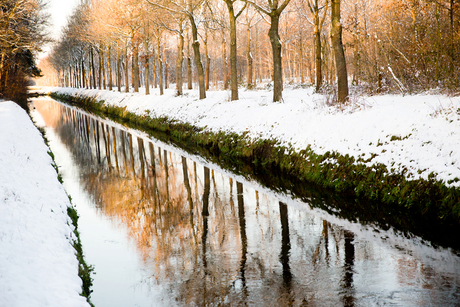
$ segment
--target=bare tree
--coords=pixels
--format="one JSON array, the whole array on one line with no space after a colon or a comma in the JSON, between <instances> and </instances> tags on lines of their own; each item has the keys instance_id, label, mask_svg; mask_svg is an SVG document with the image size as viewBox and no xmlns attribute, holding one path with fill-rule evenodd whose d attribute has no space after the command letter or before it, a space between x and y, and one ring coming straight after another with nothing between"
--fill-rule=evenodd
<instances>
[{"instance_id":1,"label":"bare tree","mask_svg":"<svg viewBox=\"0 0 460 307\"><path fill-rule=\"evenodd\" d=\"M229 18L230 26L230 76L231 96L231 100L238 100L238 91L237 68L237 43L236 22L237 18L240 16L246 7L246 3L239 11L239 12L235 14L234 4L237 0L224 0L227 6Z\"/></svg>"},{"instance_id":2,"label":"bare tree","mask_svg":"<svg viewBox=\"0 0 460 307\"><path fill-rule=\"evenodd\" d=\"M45 4L40 0L4 0L0 2L0 96L5 96L16 101L26 108L27 104L27 78L41 76L40 71L35 64L35 55L40 49L42 45L49 41L45 28L48 16L44 14Z\"/></svg>"},{"instance_id":3,"label":"bare tree","mask_svg":"<svg viewBox=\"0 0 460 307\"><path fill-rule=\"evenodd\" d=\"M313 16L314 22L313 21L314 27L315 49L315 72L316 80L315 84L316 84L315 90L318 92L322 85L322 52L321 33L327 12L329 1L327 0L325 2L322 6L319 6L318 0L314 0L314 2L308 0L308 4L310 11ZM321 10L324 10L322 18L320 14Z\"/></svg>"},{"instance_id":4,"label":"bare tree","mask_svg":"<svg viewBox=\"0 0 460 307\"><path fill-rule=\"evenodd\" d=\"M258 11L266 15L270 18L270 28L268 34L272 48L273 64L273 79L274 83L273 98L273 102L280 102L282 99L283 82L282 69L282 46L279 34L279 23L281 14L288 4L289 4L290 0L284 0L281 4L276 0L267 0L266 6L262 7L254 2L247 0L243 0L248 3L249 3L255 7Z\"/></svg>"},{"instance_id":5,"label":"bare tree","mask_svg":"<svg viewBox=\"0 0 460 307\"><path fill-rule=\"evenodd\" d=\"M331 0L331 41L335 59L337 82L338 102L345 102L348 98L348 89L347 70L345 57L342 40L342 28L340 10L340 0Z\"/></svg>"}]
</instances>

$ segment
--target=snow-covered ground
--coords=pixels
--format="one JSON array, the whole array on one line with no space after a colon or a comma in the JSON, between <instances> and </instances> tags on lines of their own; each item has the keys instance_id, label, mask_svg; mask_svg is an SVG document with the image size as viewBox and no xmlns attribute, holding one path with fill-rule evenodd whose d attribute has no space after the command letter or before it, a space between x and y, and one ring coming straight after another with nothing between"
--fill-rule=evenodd
<instances>
[{"instance_id":1,"label":"snow-covered ground","mask_svg":"<svg viewBox=\"0 0 460 307\"><path fill-rule=\"evenodd\" d=\"M91 96L115 106L126 107L128 111L138 114L159 117L165 116L214 131L226 131L238 133L248 132L250 138L278 139L282 145L291 145L297 150L305 149L309 144L315 153L322 154L328 151L336 151L343 155L366 159L376 155L368 164L383 163L395 172L407 171L406 176L411 179L426 178L432 172L437 174L437 179L445 182L449 186L460 187L460 182L450 182L456 178L460 178L460 97L450 97L442 95L417 95L411 96L387 95L351 98L351 102L341 107L330 106L326 103L327 97L314 93L312 88L302 89L286 88L283 93L284 103L272 103L272 91L264 90L240 91L240 101L230 101L230 93L226 91L207 91L207 99L199 100L197 90L186 91L183 97L175 97L173 89L167 89L162 97L156 88L151 95L147 96L142 93L119 93L115 91L65 88L46 88L45 91L52 91L70 95Z\"/></svg>"},{"instance_id":2,"label":"snow-covered ground","mask_svg":"<svg viewBox=\"0 0 460 307\"><path fill-rule=\"evenodd\" d=\"M57 306L89 306L84 297L80 296L82 282L78 275L78 263L71 243L74 237L73 227L67 213L67 208L70 203L65 191L59 182L46 146L40 133L24 110L14 102L0 102L0 306Z\"/></svg>"},{"instance_id":3,"label":"snow-covered ground","mask_svg":"<svg viewBox=\"0 0 460 307\"><path fill-rule=\"evenodd\" d=\"M312 89L285 89L283 103L271 103L272 93L266 90L240 91L240 101L230 101L228 91L208 91L207 99L199 100L197 91L187 91L183 97L174 97L174 89L168 89L162 97L155 89L151 95L65 88L49 88L45 90L75 95L93 96L110 104L126 108L131 112L159 117L165 116L214 131L225 131L239 133L247 132L250 138L278 139L282 145L292 145L297 151L309 146L318 154L333 151L365 159L377 155L369 164L380 162L398 171L406 168L411 178L427 178L429 173L436 172L439 180L448 181L460 177L460 98L437 95L396 96L388 95L352 99L351 103L340 108L327 106L324 96L313 93ZM80 297L81 281L78 275L78 263L71 242L75 235L66 211L70 203L53 167L51 158L40 134L24 111L13 102L0 102L0 306L89 306L84 297ZM447 185L460 186L459 181Z\"/></svg>"}]
</instances>

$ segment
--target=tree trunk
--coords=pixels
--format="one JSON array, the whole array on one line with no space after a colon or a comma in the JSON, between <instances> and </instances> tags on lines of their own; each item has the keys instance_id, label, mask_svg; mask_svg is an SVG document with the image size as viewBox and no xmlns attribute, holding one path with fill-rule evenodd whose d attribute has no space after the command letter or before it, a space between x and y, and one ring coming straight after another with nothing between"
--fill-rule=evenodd
<instances>
[{"instance_id":1,"label":"tree trunk","mask_svg":"<svg viewBox=\"0 0 460 307\"><path fill-rule=\"evenodd\" d=\"M148 95L150 94L149 87L150 87L149 82L150 73L149 72L150 68L149 61L149 44L147 40L144 41L145 51L145 56L144 75L144 80L145 90L145 94Z\"/></svg>"},{"instance_id":2,"label":"tree trunk","mask_svg":"<svg viewBox=\"0 0 460 307\"><path fill-rule=\"evenodd\" d=\"M157 49L158 47L157 53L158 65L158 69L159 83L160 95L162 95L164 94L163 83L163 64L161 54L161 49L160 38L158 35L157 40Z\"/></svg>"},{"instance_id":3,"label":"tree trunk","mask_svg":"<svg viewBox=\"0 0 460 307\"><path fill-rule=\"evenodd\" d=\"M342 29L340 11L340 0L331 0L331 41L335 59L336 69L337 82L338 100L339 103L345 102L348 98L348 87L347 72L346 63L343 46L342 39Z\"/></svg>"},{"instance_id":4,"label":"tree trunk","mask_svg":"<svg viewBox=\"0 0 460 307\"><path fill-rule=\"evenodd\" d=\"M229 15L230 27L230 80L231 96L231 100L239 100L238 93L237 67L237 45L236 22L236 18L234 13L233 2L230 0L226 0Z\"/></svg>"},{"instance_id":5,"label":"tree trunk","mask_svg":"<svg viewBox=\"0 0 460 307\"><path fill-rule=\"evenodd\" d=\"M102 81L103 89L106 89L106 74L105 70L104 55L104 48L102 44L101 44L100 48L101 56L102 75Z\"/></svg>"},{"instance_id":6,"label":"tree trunk","mask_svg":"<svg viewBox=\"0 0 460 307\"><path fill-rule=\"evenodd\" d=\"M223 77L224 89L227 90L228 88L228 68L227 70L228 65L226 47L226 42L224 29L222 27L222 63Z\"/></svg>"},{"instance_id":7,"label":"tree trunk","mask_svg":"<svg viewBox=\"0 0 460 307\"><path fill-rule=\"evenodd\" d=\"M253 88L253 58L251 52L251 29L249 24L248 23L247 32L247 50L246 54L247 58L247 85L249 89Z\"/></svg>"},{"instance_id":8,"label":"tree trunk","mask_svg":"<svg viewBox=\"0 0 460 307\"><path fill-rule=\"evenodd\" d=\"M259 83L261 83L261 67L260 69L261 64L260 55L259 41L259 28L260 27L256 26L255 32L254 53L255 57L254 70L254 85L258 84L257 83L257 78L259 78Z\"/></svg>"},{"instance_id":9,"label":"tree trunk","mask_svg":"<svg viewBox=\"0 0 460 307\"><path fill-rule=\"evenodd\" d=\"M153 76L154 88L157 88L157 77L156 60L155 52L155 48L153 45L152 52L152 64Z\"/></svg>"},{"instance_id":10,"label":"tree trunk","mask_svg":"<svg viewBox=\"0 0 460 307\"><path fill-rule=\"evenodd\" d=\"M91 75L92 79L91 88L96 88L96 81L95 74L94 59L93 48L91 45L90 49L91 65Z\"/></svg>"},{"instance_id":11,"label":"tree trunk","mask_svg":"<svg viewBox=\"0 0 460 307\"><path fill-rule=\"evenodd\" d=\"M133 53L132 72L132 78L134 90L134 92L139 92L139 48L137 43L136 42L133 46Z\"/></svg>"},{"instance_id":12,"label":"tree trunk","mask_svg":"<svg viewBox=\"0 0 460 307\"><path fill-rule=\"evenodd\" d=\"M189 35L187 31L187 75L188 89L192 89L192 73L190 49Z\"/></svg>"},{"instance_id":13,"label":"tree trunk","mask_svg":"<svg viewBox=\"0 0 460 307\"><path fill-rule=\"evenodd\" d=\"M68 76L67 87L72 87L72 67L73 66L69 65Z\"/></svg>"},{"instance_id":14,"label":"tree trunk","mask_svg":"<svg viewBox=\"0 0 460 307\"><path fill-rule=\"evenodd\" d=\"M188 15L191 24L192 30L192 37L193 41L192 45L194 52L194 56L195 64L197 68L199 85L199 99L204 99L206 98L206 94L204 78L204 73L203 66L201 61L200 48L200 44L198 40L198 32L194 19L192 15Z\"/></svg>"},{"instance_id":15,"label":"tree trunk","mask_svg":"<svg viewBox=\"0 0 460 307\"><path fill-rule=\"evenodd\" d=\"M85 69L84 62L82 59L81 63L82 75L82 88L87 88L86 78L86 74Z\"/></svg>"},{"instance_id":16,"label":"tree trunk","mask_svg":"<svg viewBox=\"0 0 460 307\"><path fill-rule=\"evenodd\" d=\"M322 85L322 60L321 55L322 51L321 42L321 34L319 28L319 23L317 26L316 21L317 20L315 17L315 30L314 34L315 38L315 60L316 80L315 81L316 85L315 90L317 93L320 89Z\"/></svg>"},{"instance_id":17,"label":"tree trunk","mask_svg":"<svg viewBox=\"0 0 460 307\"><path fill-rule=\"evenodd\" d=\"M301 35L299 42L299 49L300 67L300 73L301 83L303 84L305 83L304 66L303 49L303 42L302 37Z\"/></svg>"},{"instance_id":18,"label":"tree trunk","mask_svg":"<svg viewBox=\"0 0 460 307\"><path fill-rule=\"evenodd\" d=\"M166 55L166 48L163 48L163 52L164 70L164 79L165 89L169 88L169 70L168 63Z\"/></svg>"},{"instance_id":19,"label":"tree trunk","mask_svg":"<svg viewBox=\"0 0 460 307\"><path fill-rule=\"evenodd\" d=\"M101 90L102 88L102 70L103 64L102 45L100 45L98 52L99 59L98 76L98 89Z\"/></svg>"},{"instance_id":20,"label":"tree trunk","mask_svg":"<svg viewBox=\"0 0 460 307\"><path fill-rule=\"evenodd\" d=\"M111 45L108 45L108 83L109 89L111 92L113 88L112 77L112 73L111 56Z\"/></svg>"},{"instance_id":21,"label":"tree trunk","mask_svg":"<svg viewBox=\"0 0 460 307\"><path fill-rule=\"evenodd\" d=\"M205 89L208 90L209 90L210 77L210 59L208 49L208 37L207 30L206 28L204 44L205 49L206 65L205 84Z\"/></svg>"},{"instance_id":22,"label":"tree trunk","mask_svg":"<svg viewBox=\"0 0 460 307\"><path fill-rule=\"evenodd\" d=\"M454 35L455 34L454 27L455 27L454 20L454 0L450 0L449 14L450 26L450 43L449 54L451 58L451 62L450 64L449 71L452 75L454 71L455 55Z\"/></svg>"},{"instance_id":23,"label":"tree trunk","mask_svg":"<svg viewBox=\"0 0 460 307\"><path fill-rule=\"evenodd\" d=\"M183 93L182 69L183 61L183 53L184 41L184 37L182 32L180 32L179 35L179 41L177 54L176 67L176 95L180 97Z\"/></svg>"},{"instance_id":24,"label":"tree trunk","mask_svg":"<svg viewBox=\"0 0 460 307\"><path fill-rule=\"evenodd\" d=\"M270 40L272 48L273 64L273 80L274 84L273 97L273 102L281 102L282 98L283 83L282 74L282 53L281 55L282 47L278 31L279 29L279 22L280 14L275 14L273 13L270 15L271 19L271 25L268 33Z\"/></svg>"},{"instance_id":25,"label":"tree trunk","mask_svg":"<svg viewBox=\"0 0 460 307\"><path fill-rule=\"evenodd\" d=\"M124 55L125 61L125 92L128 93L129 91L129 70L128 63L129 65L128 52L128 43L129 42L125 41Z\"/></svg>"},{"instance_id":26,"label":"tree trunk","mask_svg":"<svg viewBox=\"0 0 460 307\"><path fill-rule=\"evenodd\" d=\"M122 78L121 71L122 71L121 67L121 63L120 48L118 40L117 42L117 81L118 91L121 92L121 82Z\"/></svg>"}]
</instances>

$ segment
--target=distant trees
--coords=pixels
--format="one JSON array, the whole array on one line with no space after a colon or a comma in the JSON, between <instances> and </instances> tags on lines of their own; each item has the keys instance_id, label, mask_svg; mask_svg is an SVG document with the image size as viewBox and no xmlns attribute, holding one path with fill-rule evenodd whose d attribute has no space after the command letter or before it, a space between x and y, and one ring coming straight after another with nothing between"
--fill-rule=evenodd
<instances>
[{"instance_id":1,"label":"distant trees","mask_svg":"<svg viewBox=\"0 0 460 307\"><path fill-rule=\"evenodd\" d=\"M60 85L94 88L118 86L118 90L150 91L150 87L159 88L161 94L171 83L175 85L177 95L182 95L185 89L198 88L200 99L206 98L206 90L230 88L230 100L238 99L238 88L244 84L251 88L262 85L273 88L273 101L282 101L282 90L286 83L316 84L316 92L333 93L337 102L345 102L348 96L348 82L372 93L399 91L405 94L433 88L455 92L460 86L460 38L459 34L460 18L459 2L454 0L346 0L161 0L94 0L83 2L75 11L49 59L56 71Z\"/></svg>"},{"instance_id":2,"label":"distant trees","mask_svg":"<svg viewBox=\"0 0 460 307\"><path fill-rule=\"evenodd\" d=\"M47 16L43 12L45 5L41 0L2 0L0 3L0 97L12 99L27 109L27 85L30 77L36 77L40 76L40 71L35 64L35 56L43 44L48 41L45 30Z\"/></svg>"}]
</instances>

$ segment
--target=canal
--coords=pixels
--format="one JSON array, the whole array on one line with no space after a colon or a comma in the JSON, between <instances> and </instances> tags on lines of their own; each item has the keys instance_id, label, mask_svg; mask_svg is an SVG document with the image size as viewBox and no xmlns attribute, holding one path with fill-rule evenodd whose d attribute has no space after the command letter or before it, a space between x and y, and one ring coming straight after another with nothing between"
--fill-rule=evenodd
<instances>
[{"instance_id":1,"label":"canal","mask_svg":"<svg viewBox=\"0 0 460 307\"><path fill-rule=\"evenodd\" d=\"M92 302L97 306L363 306L456 306L460 300L460 257L456 250L428 243L418 237L349 220L316 208L285 193L275 192L254 181L229 172L203 158L152 138L147 134L47 98L33 99L32 116L37 125L44 127L64 182L64 186L79 214L79 230L87 262L94 266Z\"/></svg>"}]
</instances>

